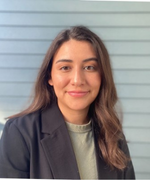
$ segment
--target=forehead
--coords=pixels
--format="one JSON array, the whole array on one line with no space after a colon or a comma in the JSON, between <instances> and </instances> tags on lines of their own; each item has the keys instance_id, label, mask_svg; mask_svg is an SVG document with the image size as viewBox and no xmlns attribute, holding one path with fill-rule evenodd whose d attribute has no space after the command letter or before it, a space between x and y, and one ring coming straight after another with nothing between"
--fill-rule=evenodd
<instances>
[{"instance_id":1,"label":"forehead","mask_svg":"<svg viewBox=\"0 0 150 180\"><path fill-rule=\"evenodd\" d=\"M92 57L96 57L96 54L94 49L92 45L92 44L87 41L80 41L72 39L68 41L63 43L60 47L56 52L54 56L54 59L52 60L63 58L75 59L78 58L82 59L82 58L84 59Z\"/></svg>"}]
</instances>

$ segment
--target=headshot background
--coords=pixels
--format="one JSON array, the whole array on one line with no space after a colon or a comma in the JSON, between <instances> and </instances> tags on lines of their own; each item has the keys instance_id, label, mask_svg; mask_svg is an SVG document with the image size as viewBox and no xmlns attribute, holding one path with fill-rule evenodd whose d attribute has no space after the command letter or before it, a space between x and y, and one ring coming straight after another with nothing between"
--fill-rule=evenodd
<instances>
[{"instance_id":1,"label":"headshot background","mask_svg":"<svg viewBox=\"0 0 150 180\"><path fill-rule=\"evenodd\" d=\"M146 179L150 179L150 2L122 2L96 1L62 0L5 0L1 0L0 3L0 129L1 133L5 122L4 118L16 113L26 107L39 68L46 52L53 39L61 30L70 26L79 25L85 25L99 35L104 42L109 52L112 64L115 82L120 100L123 113L123 127L128 143L137 178Z\"/></svg>"}]
</instances>

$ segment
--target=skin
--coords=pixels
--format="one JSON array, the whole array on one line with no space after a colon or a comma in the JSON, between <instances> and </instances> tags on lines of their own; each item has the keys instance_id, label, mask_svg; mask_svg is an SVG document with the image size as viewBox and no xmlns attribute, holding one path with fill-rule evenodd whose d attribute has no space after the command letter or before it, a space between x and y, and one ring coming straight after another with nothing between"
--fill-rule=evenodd
<instances>
[{"instance_id":1,"label":"skin","mask_svg":"<svg viewBox=\"0 0 150 180\"><path fill-rule=\"evenodd\" d=\"M55 93L57 97L58 105L66 121L75 124L79 124L79 125L87 123L89 121L88 114L90 104L94 101L98 94L100 89L101 83L101 79L100 72L95 53L93 48L91 44L85 41L79 41L71 39L63 44L57 51L54 56L53 61L51 73L51 78L48 83L54 88Z\"/></svg>"}]
</instances>

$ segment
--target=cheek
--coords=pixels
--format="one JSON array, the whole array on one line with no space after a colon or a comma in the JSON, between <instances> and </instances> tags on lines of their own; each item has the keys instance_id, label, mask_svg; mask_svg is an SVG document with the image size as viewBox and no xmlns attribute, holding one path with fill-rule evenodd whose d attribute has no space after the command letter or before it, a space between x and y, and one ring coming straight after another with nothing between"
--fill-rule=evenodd
<instances>
[{"instance_id":1,"label":"cheek","mask_svg":"<svg viewBox=\"0 0 150 180\"><path fill-rule=\"evenodd\" d=\"M95 89L99 89L101 85L101 78L99 74L94 75L96 76L91 76L89 80L89 83L92 85L90 86L97 88Z\"/></svg>"},{"instance_id":2,"label":"cheek","mask_svg":"<svg viewBox=\"0 0 150 180\"><path fill-rule=\"evenodd\" d=\"M53 85L55 89L57 88L61 88L65 87L68 83L67 77L65 76L63 76L58 74L56 75L52 75L52 79L51 80Z\"/></svg>"},{"instance_id":3,"label":"cheek","mask_svg":"<svg viewBox=\"0 0 150 180\"><path fill-rule=\"evenodd\" d=\"M93 96L96 98L97 97L100 91L101 83L101 78L98 77L97 80L95 77L95 80L93 82L93 89L94 87Z\"/></svg>"}]
</instances>

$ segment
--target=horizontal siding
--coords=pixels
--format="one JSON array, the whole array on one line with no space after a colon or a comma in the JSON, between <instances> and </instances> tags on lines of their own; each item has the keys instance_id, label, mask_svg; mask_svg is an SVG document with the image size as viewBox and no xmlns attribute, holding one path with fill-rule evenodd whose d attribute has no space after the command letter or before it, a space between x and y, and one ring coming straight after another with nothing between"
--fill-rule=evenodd
<instances>
[{"instance_id":1,"label":"horizontal siding","mask_svg":"<svg viewBox=\"0 0 150 180\"><path fill-rule=\"evenodd\" d=\"M44 59L44 55L11 55L13 54L9 55L10 54L2 55L0 53L0 68L39 68L42 63L43 59Z\"/></svg>"},{"instance_id":2,"label":"horizontal siding","mask_svg":"<svg viewBox=\"0 0 150 180\"><path fill-rule=\"evenodd\" d=\"M37 27L20 27L16 26L12 27L11 26L7 27L0 26L0 39L3 40L46 40L51 40L63 29L68 27ZM90 29L96 33L98 35L105 41L123 41L121 40L128 41L150 41L150 35L149 30L150 32L150 27L145 28L139 27L140 28L134 27L91 27Z\"/></svg>"},{"instance_id":3,"label":"horizontal siding","mask_svg":"<svg viewBox=\"0 0 150 180\"><path fill-rule=\"evenodd\" d=\"M126 137L127 141L133 143L133 142L136 143L150 143L150 128L124 128L124 133Z\"/></svg>"},{"instance_id":4,"label":"horizontal siding","mask_svg":"<svg viewBox=\"0 0 150 180\"><path fill-rule=\"evenodd\" d=\"M35 81L38 70L39 69L29 68L9 68L1 68L0 71L1 71L0 82L33 82ZM114 73L115 82L119 84L150 84L150 78L146 78L149 77L150 77L150 71L146 70L138 70L140 71L132 70L134 71L128 70L115 70Z\"/></svg>"},{"instance_id":5,"label":"horizontal siding","mask_svg":"<svg viewBox=\"0 0 150 180\"><path fill-rule=\"evenodd\" d=\"M0 68L39 68L44 58L44 55L38 55L22 54L24 55L16 54L3 54L5 55L0 54ZM124 55L114 55L110 56L112 64L113 69L122 69L122 70L126 69L131 70L145 70L150 69L150 55L148 56L144 56Z\"/></svg>"},{"instance_id":6,"label":"horizontal siding","mask_svg":"<svg viewBox=\"0 0 150 180\"><path fill-rule=\"evenodd\" d=\"M144 99L149 98L150 100L150 85L135 85L121 84L117 84L116 86L118 93L119 98L134 98ZM20 82L22 83L14 82L10 82L8 78L8 82L0 82L0 96L29 96L33 85L32 82L25 82L27 83ZM24 77L23 73L22 75L22 79ZM26 91L23 90L26 89ZM11 88L11 92L10 90ZM17 92L16 90L17 88Z\"/></svg>"},{"instance_id":7,"label":"horizontal siding","mask_svg":"<svg viewBox=\"0 0 150 180\"><path fill-rule=\"evenodd\" d=\"M17 69L3 69L5 68L1 69L0 83L1 82L34 82L36 78L38 70L36 69L19 69L21 68Z\"/></svg>"},{"instance_id":8,"label":"horizontal siding","mask_svg":"<svg viewBox=\"0 0 150 180\"><path fill-rule=\"evenodd\" d=\"M0 11L2 11L7 12L5 11L12 12L40 12L71 12L69 13L76 12L82 12L80 13L87 12L120 12L118 13L125 12L132 12L130 13L137 12L145 12L150 11L150 8L149 3L144 2L146 3L138 2L140 3L126 2L100 2L77 1L65 0L58 0L54 2L53 0L36 0L36 6L35 4L35 0L18 1L18 0L9 1L10 0L0 1Z\"/></svg>"},{"instance_id":9,"label":"horizontal siding","mask_svg":"<svg viewBox=\"0 0 150 180\"><path fill-rule=\"evenodd\" d=\"M111 57L112 65L113 69L120 69L124 70L122 69L135 70L150 70L150 55L146 56L147 55L142 56L136 55L137 56L132 55L134 56L127 55L121 56L122 55L114 56L116 55L112 56Z\"/></svg>"},{"instance_id":10,"label":"horizontal siding","mask_svg":"<svg viewBox=\"0 0 150 180\"><path fill-rule=\"evenodd\" d=\"M33 85L33 83L17 83L11 82L13 83L7 82L9 83L3 82L5 83L0 83L0 98L1 96L4 97L14 96L17 97L24 97L22 96L28 97L30 95ZM26 90L26 91L23 90L27 89ZM16 90L17 88L17 92Z\"/></svg>"},{"instance_id":11,"label":"horizontal siding","mask_svg":"<svg viewBox=\"0 0 150 180\"><path fill-rule=\"evenodd\" d=\"M145 114L141 113L142 114L138 113L124 113L123 118L123 126L126 127L133 127L142 128L147 127L145 128L150 128L150 113Z\"/></svg>"},{"instance_id":12,"label":"horizontal siding","mask_svg":"<svg viewBox=\"0 0 150 180\"><path fill-rule=\"evenodd\" d=\"M132 158L133 163L135 170L135 172L142 173L148 173L149 175L150 169L149 171L150 165L150 158L142 158L144 159L138 158Z\"/></svg>"},{"instance_id":13,"label":"horizontal siding","mask_svg":"<svg viewBox=\"0 0 150 180\"><path fill-rule=\"evenodd\" d=\"M136 172L136 178L141 179L149 179L150 175L150 173L145 172L143 173Z\"/></svg>"},{"instance_id":14,"label":"horizontal siding","mask_svg":"<svg viewBox=\"0 0 150 180\"><path fill-rule=\"evenodd\" d=\"M149 98L150 100L150 85L136 85L130 84L132 85L124 84L117 84L116 86L118 94L119 97L122 98L141 98L139 99L146 98L146 99Z\"/></svg>"},{"instance_id":15,"label":"horizontal siding","mask_svg":"<svg viewBox=\"0 0 150 180\"><path fill-rule=\"evenodd\" d=\"M17 97L13 96L15 97L0 97L0 108L1 106L0 110L3 111L12 111L16 110L14 111L19 111L24 108L28 100L28 98L26 97Z\"/></svg>"},{"instance_id":16,"label":"horizontal siding","mask_svg":"<svg viewBox=\"0 0 150 180\"><path fill-rule=\"evenodd\" d=\"M84 13L70 13L68 19L68 13L46 13L42 14L36 13L18 13L0 12L0 25L7 26L58 26L72 26L76 24L78 25L83 24L89 26L116 26L120 26L124 27L129 26L133 27L138 26L144 27L146 26L150 26L150 14L148 13L144 13L140 14L138 13L137 12L136 17L134 13L127 13L117 14L112 12L112 13Z\"/></svg>"},{"instance_id":17,"label":"horizontal siding","mask_svg":"<svg viewBox=\"0 0 150 180\"><path fill-rule=\"evenodd\" d=\"M129 147L131 156L135 158L137 157L144 158L149 158L150 147L150 143L138 143L140 142L137 143L133 142L135 143L130 143L129 141L128 146Z\"/></svg>"},{"instance_id":18,"label":"horizontal siding","mask_svg":"<svg viewBox=\"0 0 150 180\"><path fill-rule=\"evenodd\" d=\"M0 54L40 54L45 54L45 53L50 45L51 43L51 41L15 41L11 40L13 41L0 41ZM149 55L150 57L150 41L148 42L129 42L121 41L123 42L117 41L115 42L105 42L106 47L107 47L110 54L111 55Z\"/></svg>"},{"instance_id":19,"label":"horizontal siding","mask_svg":"<svg viewBox=\"0 0 150 180\"><path fill-rule=\"evenodd\" d=\"M123 104L123 109L125 113L150 113L150 100L144 99L121 99L121 103ZM0 97L0 104L1 110L5 110L3 111L10 110L18 110L20 109L20 105L24 103L26 101L27 97L18 97L12 96L14 97ZM12 105L15 101L15 103L12 107Z\"/></svg>"},{"instance_id":20,"label":"horizontal siding","mask_svg":"<svg viewBox=\"0 0 150 180\"><path fill-rule=\"evenodd\" d=\"M131 99L122 99L120 100L122 104L124 114L125 113L150 113L150 99L133 99L129 98Z\"/></svg>"},{"instance_id":21,"label":"horizontal siding","mask_svg":"<svg viewBox=\"0 0 150 180\"><path fill-rule=\"evenodd\" d=\"M149 70L145 71L147 70L138 70L140 71L132 70L133 71L129 70L118 70L114 71L114 78L116 83L127 84L150 84L150 79L146 77L150 77L150 72Z\"/></svg>"},{"instance_id":22,"label":"horizontal siding","mask_svg":"<svg viewBox=\"0 0 150 180\"><path fill-rule=\"evenodd\" d=\"M150 113L148 114L139 113L135 112L137 113L124 113L123 123L123 127L126 128L139 128L137 129L141 128L143 129L144 128L150 128ZM1 109L0 112L0 121L4 123L4 121L3 121L5 117L15 114L21 110L23 106L24 107L26 104L30 104L28 102L28 98L26 98L28 97L24 98L24 102L23 100L21 105L20 107L18 103L18 108L17 106L16 110L9 110L5 108ZM4 108L4 105L0 105L3 106ZM12 109L11 107L10 109ZM16 102L17 104L17 101ZM134 135L134 132L133 133ZM142 151L141 152L142 154Z\"/></svg>"},{"instance_id":23,"label":"horizontal siding","mask_svg":"<svg viewBox=\"0 0 150 180\"><path fill-rule=\"evenodd\" d=\"M31 93L33 85L35 81L37 73L46 52L49 46L54 38L60 30L75 25L86 25L101 37L109 51L117 90L121 103L118 103L118 111L123 107L123 128L127 139L137 178L146 179L150 179L150 122L150 47L150 3L148 2L94 2L87 1L59 0L36 0L36 5L34 0L11 0L1 0L0 3L0 122L4 123L4 117L14 114L24 108L29 104L28 97ZM0 125L0 134L2 127Z\"/></svg>"}]
</instances>

